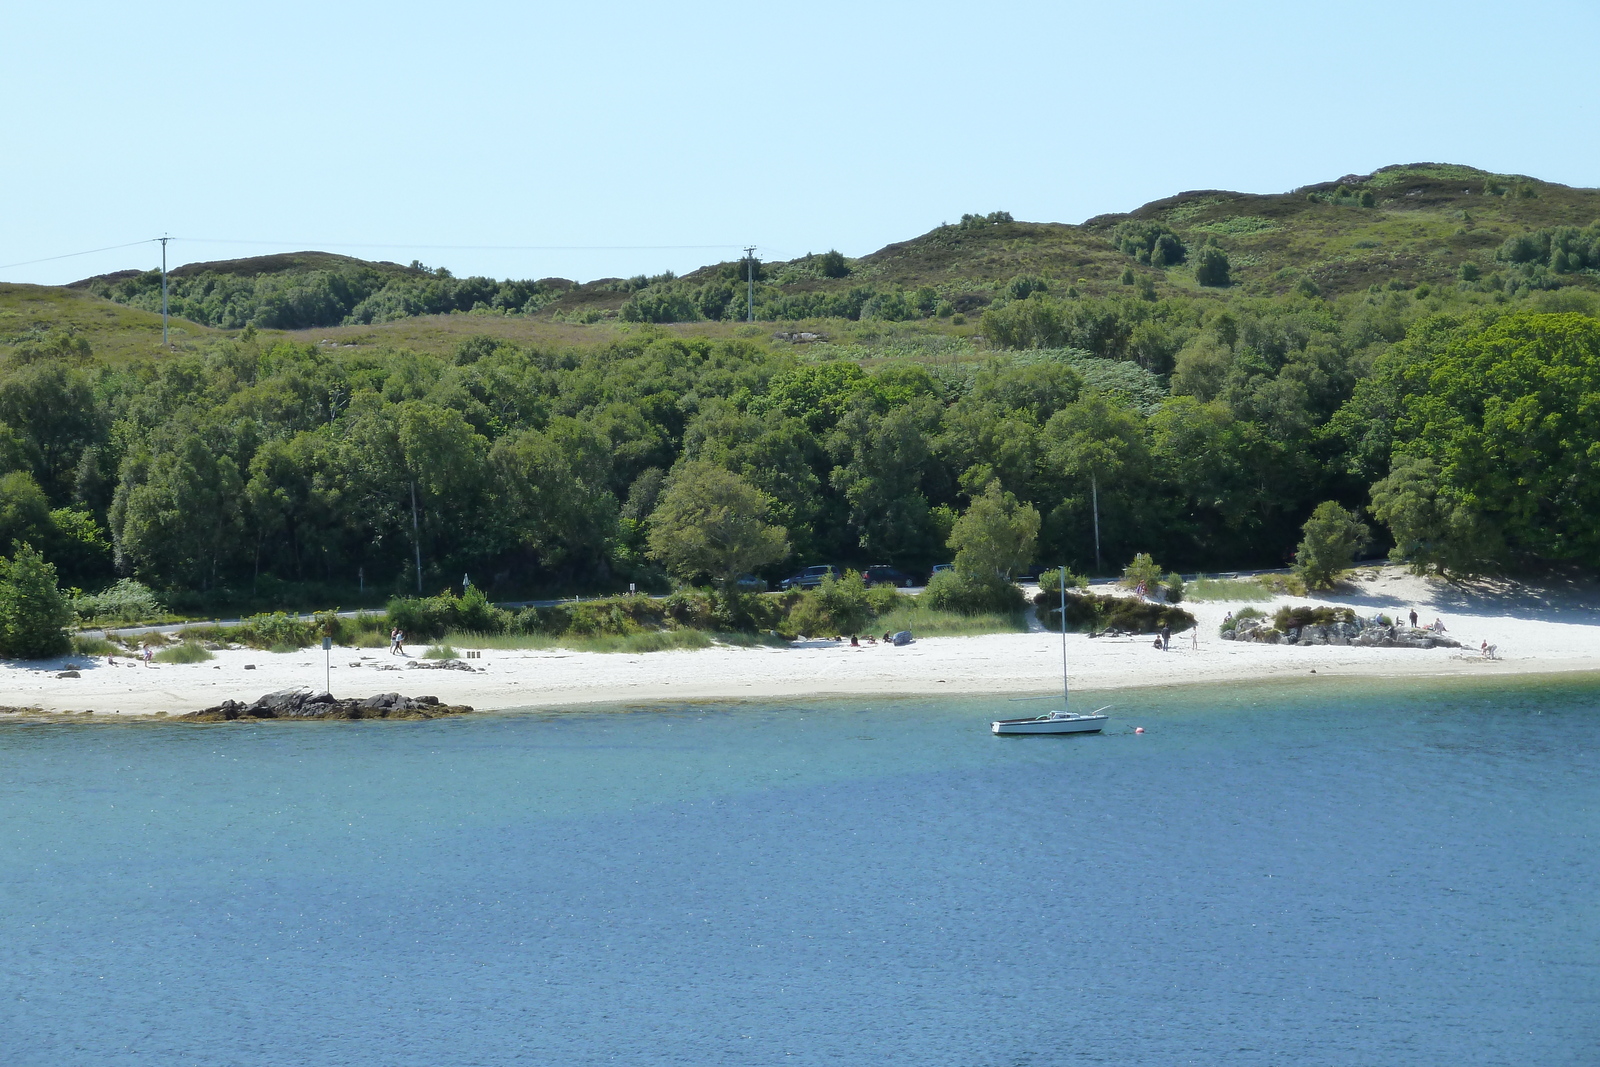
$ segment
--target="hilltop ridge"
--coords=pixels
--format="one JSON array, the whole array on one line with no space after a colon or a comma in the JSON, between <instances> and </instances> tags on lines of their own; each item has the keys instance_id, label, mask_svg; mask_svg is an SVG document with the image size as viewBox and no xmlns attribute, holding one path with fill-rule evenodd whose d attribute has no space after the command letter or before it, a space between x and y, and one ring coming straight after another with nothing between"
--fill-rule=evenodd
<instances>
[{"instance_id":1,"label":"hilltop ridge","mask_svg":"<svg viewBox=\"0 0 1600 1067\"><path fill-rule=\"evenodd\" d=\"M1484 279L1495 287L1600 287L1596 264L1580 254L1558 265L1548 244L1553 230L1587 233L1585 249L1600 241L1600 191L1452 164L1414 162L1268 194L1196 189L1077 223L1015 221L1007 212L971 215L853 259L830 253L757 264L757 319L798 323L848 320L926 323L928 329L965 334L962 318L1031 290L1100 297L1137 293L1148 299L1183 297L1220 301L1298 293L1332 299L1379 286L1408 289ZM591 280L457 278L448 269L365 260L316 250L180 265L170 272L172 314L192 322L184 337L215 329L314 330L331 340L453 346L464 331L521 340L582 338L584 326L644 321L715 334L744 318L745 266L741 260L708 264L688 273ZM148 312L160 309L159 274L149 271L123 271L87 278L61 288ZM1227 260L1226 285L1202 284L1196 268L1201 250L1215 248ZM1153 253L1163 239L1176 252Z\"/></svg>"}]
</instances>

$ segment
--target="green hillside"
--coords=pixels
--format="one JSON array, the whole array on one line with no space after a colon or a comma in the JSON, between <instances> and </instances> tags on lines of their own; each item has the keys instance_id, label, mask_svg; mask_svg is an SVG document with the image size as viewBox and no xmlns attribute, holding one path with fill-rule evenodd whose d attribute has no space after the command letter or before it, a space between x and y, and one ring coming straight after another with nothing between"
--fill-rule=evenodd
<instances>
[{"instance_id":1,"label":"green hillside","mask_svg":"<svg viewBox=\"0 0 1600 1067\"><path fill-rule=\"evenodd\" d=\"M757 264L756 316L760 321L923 322L937 331L1018 294L1016 282L1060 295L1112 297L1136 292L1150 300L1184 296L1220 301L1301 293L1330 299L1370 289L1451 286L1495 293L1600 285L1600 192L1452 165L1416 163L1270 195L1209 191L1186 192L1121 215L1101 215L1081 225L1014 221L1004 212L969 217L854 260L832 254ZM223 262L188 264L172 271L172 313L218 329L346 329L335 340L419 334L405 320L464 315L507 320L481 331L521 341L582 336L565 328L617 322L708 323L741 321L746 308L745 263L712 264L687 274L574 283L563 279L504 281L309 251ZM159 276L152 272L125 272L78 281L73 288L146 310L159 310ZM1227 264L1226 284L1203 285L1198 262L1219 252ZM419 331L454 343L480 327L452 322Z\"/></svg>"}]
</instances>

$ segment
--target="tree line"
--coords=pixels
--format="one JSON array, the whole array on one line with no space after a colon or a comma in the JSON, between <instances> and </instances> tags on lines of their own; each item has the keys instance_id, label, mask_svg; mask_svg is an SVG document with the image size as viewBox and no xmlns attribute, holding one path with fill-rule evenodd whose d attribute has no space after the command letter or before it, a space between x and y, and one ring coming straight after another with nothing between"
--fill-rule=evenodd
<instances>
[{"instance_id":1,"label":"tree line","mask_svg":"<svg viewBox=\"0 0 1600 1067\"><path fill-rule=\"evenodd\" d=\"M756 501L768 531L748 566L771 579L802 563L890 564L921 571L957 552L959 523L979 505L1036 524L1036 559L1107 574L1145 551L1172 569L1225 569L1288 563L1314 510L1328 502L1381 525L1378 537L1421 564L1465 572L1595 558L1600 502L1600 325L1590 313L1432 300L1385 290L1335 304L1306 297L1229 303L1074 299L1031 290L994 314L1060 313L1012 342L1065 347L991 351L967 362L817 360L747 342L667 337L646 328L597 350L543 350L474 337L451 355L221 339L199 354L100 363L80 345L38 345L0 369L0 545L31 544L70 583L90 590L132 575L182 601L293 585L431 592L466 573L501 596L541 589L664 588L669 557L660 523L716 471L726 499Z\"/></svg>"},{"instance_id":2,"label":"tree line","mask_svg":"<svg viewBox=\"0 0 1600 1067\"><path fill-rule=\"evenodd\" d=\"M415 263L410 271L382 270L361 263L342 267L250 275L213 271L168 275L168 302L171 315L220 329L292 329L380 323L414 316L484 311L525 315L540 310L573 284L559 280L500 280L479 276L456 278L445 268L429 269ZM161 311L161 272L146 271L118 281L94 280L87 288L97 295L152 312Z\"/></svg>"}]
</instances>

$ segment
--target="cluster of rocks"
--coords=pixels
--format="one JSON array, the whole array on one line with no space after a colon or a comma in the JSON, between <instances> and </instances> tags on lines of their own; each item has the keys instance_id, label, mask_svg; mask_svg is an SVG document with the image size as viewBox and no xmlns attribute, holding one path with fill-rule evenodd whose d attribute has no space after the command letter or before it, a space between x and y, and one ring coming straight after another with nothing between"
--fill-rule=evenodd
<instances>
[{"instance_id":1,"label":"cluster of rocks","mask_svg":"<svg viewBox=\"0 0 1600 1067\"><path fill-rule=\"evenodd\" d=\"M1308 624L1279 631L1268 618L1246 618L1238 621L1233 629L1224 631L1221 636L1225 640L1291 645L1341 645L1345 646L1425 649L1439 647L1460 648L1459 641L1430 630L1383 624L1371 621L1345 620L1321 624Z\"/></svg>"},{"instance_id":2,"label":"cluster of rocks","mask_svg":"<svg viewBox=\"0 0 1600 1067\"><path fill-rule=\"evenodd\" d=\"M378 694L364 699L337 699L327 692L315 693L305 687L269 693L250 703L228 700L217 706L177 717L186 720L208 722L232 721L244 719L425 719L470 713L473 709L464 705L444 705L435 696L405 697L397 693Z\"/></svg>"}]
</instances>

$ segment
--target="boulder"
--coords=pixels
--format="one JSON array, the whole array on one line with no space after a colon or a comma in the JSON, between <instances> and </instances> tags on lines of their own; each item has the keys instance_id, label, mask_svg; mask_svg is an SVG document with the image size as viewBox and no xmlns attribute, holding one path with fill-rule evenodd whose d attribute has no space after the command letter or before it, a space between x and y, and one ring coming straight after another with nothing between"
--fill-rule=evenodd
<instances>
[{"instance_id":1,"label":"boulder","mask_svg":"<svg viewBox=\"0 0 1600 1067\"><path fill-rule=\"evenodd\" d=\"M474 709L467 705L452 706L442 704L435 695L409 698L396 693L379 694L363 699L340 700L325 692L314 693L303 688L283 690L267 694L248 704L233 700L225 700L220 705L178 717L194 721L217 722L244 719L309 719L428 718L469 713Z\"/></svg>"}]
</instances>

